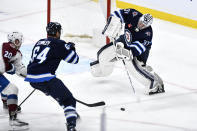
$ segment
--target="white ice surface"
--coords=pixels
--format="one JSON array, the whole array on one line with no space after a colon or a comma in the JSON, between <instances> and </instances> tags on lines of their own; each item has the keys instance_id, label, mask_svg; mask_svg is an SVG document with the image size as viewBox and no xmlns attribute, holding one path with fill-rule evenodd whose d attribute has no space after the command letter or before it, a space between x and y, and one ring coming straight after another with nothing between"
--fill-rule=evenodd
<instances>
[{"instance_id":1,"label":"white ice surface","mask_svg":"<svg viewBox=\"0 0 197 131\"><path fill-rule=\"evenodd\" d=\"M72 65L62 62L57 71L57 77L60 78L71 91L76 98L88 103L104 100L106 104L105 108L102 107L92 108L77 104L77 110L81 117L81 120L76 127L80 131L100 131L100 118L104 108L106 112L106 121L107 131L197 131L197 82L196 78L197 70L197 30L156 19L155 18L153 25L154 34L153 39L153 43L148 62L154 69L164 80L166 93L150 96L144 95L144 87L132 78L133 83L138 95L140 98L140 103L136 102L136 96L133 95L131 87L122 63L117 63L114 71L110 76L103 78L95 78L90 73L89 63L96 59L96 53L99 48L95 47L91 41L76 42L76 48L81 60L78 65ZM25 38L24 43L21 48L24 58L23 60L26 66L30 58L32 48L36 41L46 36L45 30L46 24L46 5L45 1L37 0L19 0L15 1L11 0L1 0L0 9L0 43L7 41L6 33L13 30L18 30L22 32ZM22 106L22 112L18 117L30 124L30 131L66 131L65 120L62 108L51 98L38 91L36 91ZM91 32L89 27L94 26L101 28L104 24L102 15L92 9L99 10L94 2L88 2L81 4L61 4L62 0L57 0L59 5L53 10L56 15L69 16L62 26L67 26L70 32L76 32L76 25L79 32ZM5 74L9 80L18 86L19 90L19 104L33 90L28 83L24 82L22 78ZM0 131L6 131L8 127L8 114L4 113L2 109L2 104L0 104ZM121 107L125 108L125 112L120 110Z\"/></svg>"}]
</instances>

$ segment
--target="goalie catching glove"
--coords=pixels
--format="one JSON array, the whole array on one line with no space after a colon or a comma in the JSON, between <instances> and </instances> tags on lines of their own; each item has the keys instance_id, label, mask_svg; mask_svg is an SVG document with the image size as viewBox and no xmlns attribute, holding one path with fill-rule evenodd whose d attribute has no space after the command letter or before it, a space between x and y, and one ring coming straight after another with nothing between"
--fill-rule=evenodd
<instances>
[{"instance_id":1,"label":"goalie catching glove","mask_svg":"<svg viewBox=\"0 0 197 131\"><path fill-rule=\"evenodd\" d=\"M124 27L121 22L119 18L114 16L110 16L104 29L102 32L102 34L108 36L110 38L114 39L120 35L122 30L122 27Z\"/></svg>"}]
</instances>

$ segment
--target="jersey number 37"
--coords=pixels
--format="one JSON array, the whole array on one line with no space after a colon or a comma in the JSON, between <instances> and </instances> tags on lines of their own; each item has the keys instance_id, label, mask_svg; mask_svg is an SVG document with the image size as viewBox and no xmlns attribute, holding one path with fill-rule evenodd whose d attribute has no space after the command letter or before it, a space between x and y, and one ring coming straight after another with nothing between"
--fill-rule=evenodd
<instances>
[{"instance_id":1,"label":"jersey number 37","mask_svg":"<svg viewBox=\"0 0 197 131\"><path fill-rule=\"evenodd\" d=\"M41 52L40 50L40 46L36 46L33 51L32 58L31 57L31 62L32 62L36 59L40 61L38 63L40 64L46 60L48 52L49 52L50 48L51 47L48 47L44 48Z\"/></svg>"}]
</instances>

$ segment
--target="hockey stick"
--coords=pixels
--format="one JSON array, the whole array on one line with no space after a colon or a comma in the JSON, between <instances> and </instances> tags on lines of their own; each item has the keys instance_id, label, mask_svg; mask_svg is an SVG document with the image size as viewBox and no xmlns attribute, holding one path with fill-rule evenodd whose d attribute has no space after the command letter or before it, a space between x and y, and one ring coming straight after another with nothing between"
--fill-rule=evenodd
<instances>
[{"instance_id":1,"label":"hockey stick","mask_svg":"<svg viewBox=\"0 0 197 131\"><path fill-rule=\"evenodd\" d=\"M132 88L133 92L136 97L137 102L140 102L140 98L136 93L135 89L132 82L129 72L127 68L124 60L122 60L123 63L126 71L127 73L128 79L129 77L130 84Z\"/></svg>"},{"instance_id":2,"label":"hockey stick","mask_svg":"<svg viewBox=\"0 0 197 131\"><path fill-rule=\"evenodd\" d=\"M31 96L36 89L35 89L22 101L18 106L18 108Z\"/></svg>"},{"instance_id":3,"label":"hockey stick","mask_svg":"<svg viewBox=\"0 0 197 131\"><path fill-rule=\"evenodd\" d=\"M129 72L127 68L124 60L122 60L123 63L126 71L127 73L128 79L129 77L130 84L132 88L134 95L136 93L135 89L132 83L131 78L129 74Z\"/></svg>"},{"instance_id":4,"label":"hockey stick","mask_svg":"<svg viewBox=\"0 0 197 131\"><path fill-rule=\"evenodd\" d=\"M94 107L101 106L105 105L105 102L103 101L98 102L89 104L76 99L75 100L79 103L85 105L89 107Z\"/></svg>"},{"instance_id":5,"label":"hockey stick","mask_svg":"<svg viewBox=\"0 0 197 131\"><path fill-rule=\"evenodd\" d=\"M133 93L136 97L137 102L140 102L140 98L139 97L136 93L135 89L132 82L129 72L126 66L125 59L125 58L122 59L117 57L117 56L115 57L119 60L122 60L124 66L129 80L130 84L131 88L132 86ZM114 50L116 50L115 39L114 37L112 40L112 42L114 46Z\"/></svg>"},{"instance_id":6,"label":"hockey stick","mask_svg":"<svg viewBox=\"0 0 197 131\"><path fill-rule=\"evenodd\" d=\"M89 104L76 99L75 100L80 103L89 107L94 107L101 106L105 105L105 102L103 101L95 103ZM36 89L34 89L23 101L19 104L18 108L20 108L21 105L33 94Z\"/></svg>"}]
</instances>

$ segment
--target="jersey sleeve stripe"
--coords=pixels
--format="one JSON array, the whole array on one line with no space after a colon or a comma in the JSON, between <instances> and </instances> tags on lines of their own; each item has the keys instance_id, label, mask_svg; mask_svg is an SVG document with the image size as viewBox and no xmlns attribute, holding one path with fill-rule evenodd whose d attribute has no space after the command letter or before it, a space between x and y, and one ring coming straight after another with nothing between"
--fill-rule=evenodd
<instances>
[{"instance_id":1,"label":"jersey sleeve stripe","mask_svg":"<svg viewBox=\"0 0 197 131\"><path fill-rule=\"evenodd\" d=\"M135 48L139 54L139 56L142 52L142 51L137 45L133 44L132 45L128 45L130 46L128 47Z\"/></svg>"},{"instance_id":2,"label":"jersey sleeve stripe","mask_svg":"<svg viewBox=\"0 0 197 131\"><path fill-rule=\"evenodd\" d=\"M75 54L74 50L73 52L72 50L69 54L69 56L68 54L64 61L69 62Z\"/></svg>"},{"instance_id":3,"label":"jersey sleeve stripe","mask_svg":"<svg viewBox=\"0 0 197 131\"><path fill-rule=\"evenodd\" d=\"M120 10L118 11L114 11L115 16L116 16L121 19L121 22L124 22L124 20L121 14Z\"/></svg>"},{"instance_id":4,"label":"jersey sleeve stripe","mask_svg":"<svg viewBox=\"0 0 197 131\"><path fill-rule=\"evenodd\" d=\"M141 51L144 52L145 52L146 48L143 44L138 41L134 41L136 42L132 42L134 43L143 50Z\"/></svg>"},{"instance_id":5,"label":"jersey sleeve stripe","mask_svg":"<svg viewBox=\"0 0 197 131\"><path fill-rule=\"evenodd\" d=\"M124 23L124 20L122 14L121 15L121 10L118 10L119 15L121 19L121 22Z\"/></svg>"},{"instance_id":6,"label":"jersey sleeve stripe","mask_svg":"<svg viewBox=\"0 0 197 131\"><path fill-rule=\"evenodd\" d=\"M74 64L78 63L79 56L78 58L77 54L75 58L72 62L72 64Z\"/></svg>"}]
</instances>

